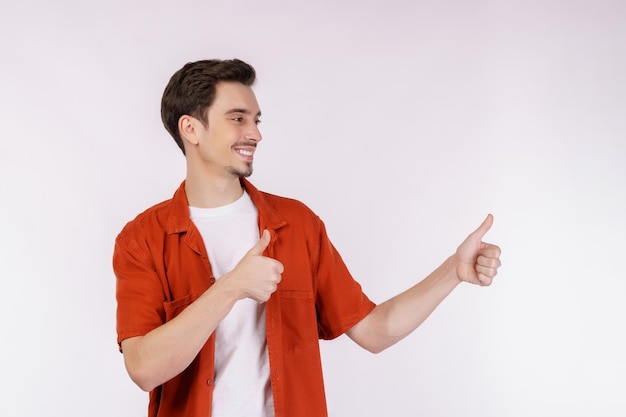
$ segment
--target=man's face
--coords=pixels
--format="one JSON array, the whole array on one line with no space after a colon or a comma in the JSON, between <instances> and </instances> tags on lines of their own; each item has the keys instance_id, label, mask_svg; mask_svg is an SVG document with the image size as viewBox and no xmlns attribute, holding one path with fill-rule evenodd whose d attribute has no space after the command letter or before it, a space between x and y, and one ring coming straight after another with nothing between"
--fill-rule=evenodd
<instances>
[{"instance_id":1,"label":"man's face","mask_svg":"<svg viewBox=\"0 0 626 417\"><path fill-rule=\"evenodd\" d=\"M251 175L253 170L253 159L257 144L262 139L258 126L261 113L255 96L251 88L237 82L219 82L216 86L215 100L208 110L208 126L201 129L201 140L199 146L199 151L205 167L215 174L239 177L247 177Z\"/></svg>"}]
</instances>

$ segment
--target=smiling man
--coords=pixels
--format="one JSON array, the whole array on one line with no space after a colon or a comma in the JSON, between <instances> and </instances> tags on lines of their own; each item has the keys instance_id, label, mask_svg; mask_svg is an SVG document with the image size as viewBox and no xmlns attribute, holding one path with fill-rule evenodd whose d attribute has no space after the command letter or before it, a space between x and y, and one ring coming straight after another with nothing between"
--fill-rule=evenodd
<instances>
[{"instance_id":1,"label":"smiling man","mask_svg":"<svg viewBox=\"0 0 626 417\"><path fill-rule=\"evenodd\" d=\"M500 265L500 249L481 240L493 222L491 214L440 267L410 289L376 306L353 278L329 239L320 217L298 201L258 191L246 178L252 174L255 151L262 139L258 126L262 114L252 88L256 73L249 64L236 60L207 60L189 63L172 76L162 96L162 118L165 126L183 152L187 162L186 178L172 198L148 209L126 225L117 238L112 262L117 278L117 324L118 340L130 378L142 389L150 392L149 416L308 417L327 416L318 339L333 339L345 333L361 347L373 352L380 352L413 332L460 282L490 285Z\"/></svg>"}]
</instances>

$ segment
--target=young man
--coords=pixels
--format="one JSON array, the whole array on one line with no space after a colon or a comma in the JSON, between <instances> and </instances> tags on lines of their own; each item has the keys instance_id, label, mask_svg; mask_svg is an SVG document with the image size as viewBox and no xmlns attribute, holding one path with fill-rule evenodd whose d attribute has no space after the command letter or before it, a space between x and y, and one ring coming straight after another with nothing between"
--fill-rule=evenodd
<instances>
[{"instance_id":1,"label":"young man","mask_svg":"<svg viewBox=\"0 0 626 417\"><path fill-rule=\"evenodd\" d=\"M327 416L318 339L331 339L345 333L357 344L373 353L382 351L415 330L461 281L489 286L500 265L500 248L481 241L493 222L491 214L440 267L415 286L378 306L371 302L352 277L327 236L323 222L301 202L260 192L246 178L252 174L255 150L262 138L258 127L261 111L251 87L255 78L254 68L239 60L207 60L187 64L172 76L162 98L162 120L188 160L186 178L172 198L151 208L126 225L116 240L113 263L117 279L117 323L118 339L128 373L140 388L150 392L149 416L247 416Z\"/></svg>"}]
</instances>

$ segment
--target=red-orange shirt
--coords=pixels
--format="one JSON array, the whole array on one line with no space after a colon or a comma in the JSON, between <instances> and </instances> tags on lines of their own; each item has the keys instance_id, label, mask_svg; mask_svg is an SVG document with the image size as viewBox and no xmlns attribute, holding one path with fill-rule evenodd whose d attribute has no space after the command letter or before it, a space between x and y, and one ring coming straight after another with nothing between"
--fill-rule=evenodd
<instances>
[{"instance_id":1,"label":"red-orange shirt","mask_svg":"<svg viewBox=\"0 0 626 417\"><path fill-rule=\"evenodd\" d=\"M318 339L332 339L344 333L366 316L375 307L350 274L339 254L328 239L323 221L301 202L260 192L246 180L241 181L257 208L259 228L270 230L272 239L264 254L280 261L285 267L277 290L266 304L266 329L271 381L276 417L318 417L327 415ZM150 208L128 223L116 239L113 261L114 270L117 277L117 323L118 343L127 338L143 335L169 321L195 300L215 282L200 233L190 219L187 200L183 183L171 199ZM214 376L214 336L211 336L189 367L179 375L150 392L149 417L210 416Z\"/></svg>"}]
</instances>

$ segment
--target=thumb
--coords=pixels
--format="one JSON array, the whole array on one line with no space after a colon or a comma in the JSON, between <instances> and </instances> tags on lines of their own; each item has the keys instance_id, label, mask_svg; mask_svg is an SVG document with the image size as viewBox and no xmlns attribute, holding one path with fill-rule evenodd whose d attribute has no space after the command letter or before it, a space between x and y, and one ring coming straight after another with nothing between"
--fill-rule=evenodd
<instances>
[{"instance_id":1,"label":"thumb","mask_svg":"<svg viewBox=\"0 0 626 417\"><path fill-rule=\"evenodd\" d=\"M262 255L264 250L265 250L269 243L271 238L270 233L267 229L265 229L262 234L260 240L248 251L247 255L258 255L258 256Z\"/></svg>"},{"instance_id":2,"label":"thumb","mask_svg":"<svg viewBox=\"0 0 626 417\"><path fill-rule=\"evenodd\" d=\"M469 236L471 236L480 240L482 240L483 236L489 231L493 223L493 217L490 213L488 215L481 225Z\"/></svg>"}]
</instances>

